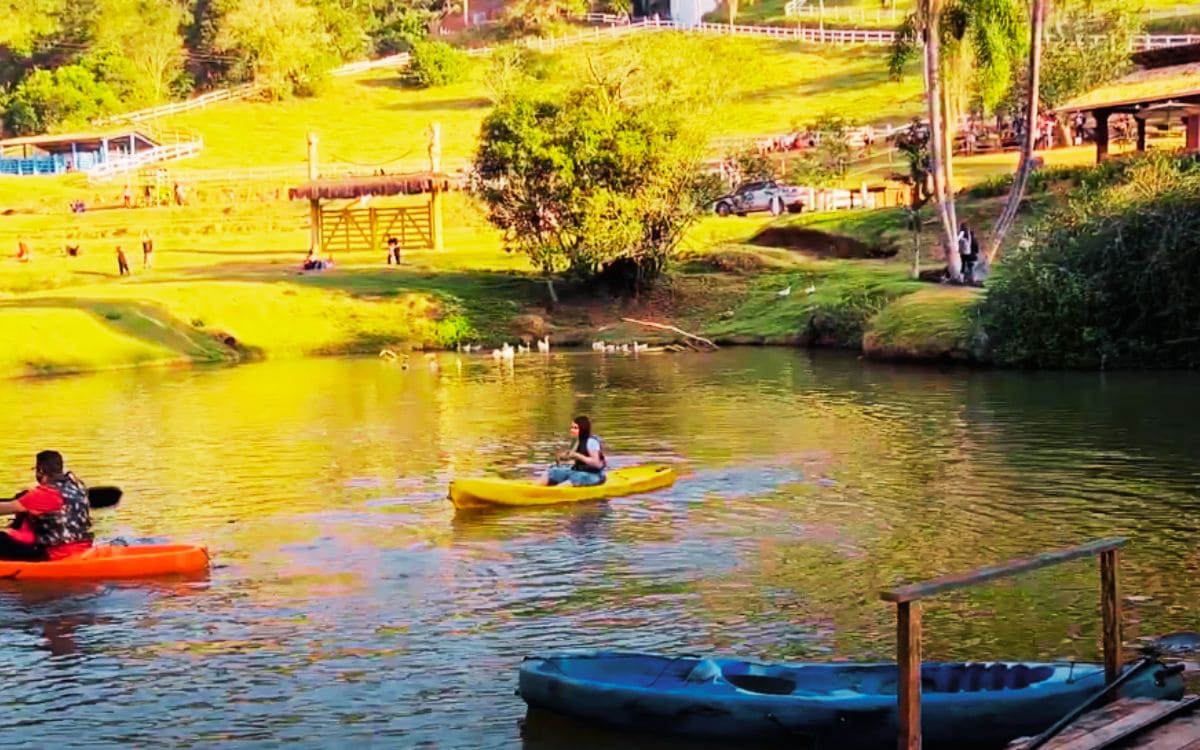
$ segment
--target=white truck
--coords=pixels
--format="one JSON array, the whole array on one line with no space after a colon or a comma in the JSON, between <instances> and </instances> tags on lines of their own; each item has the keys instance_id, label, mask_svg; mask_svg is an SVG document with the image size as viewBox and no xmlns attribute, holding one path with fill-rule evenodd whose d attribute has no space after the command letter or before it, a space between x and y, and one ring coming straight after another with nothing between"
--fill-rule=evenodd
<instances>
[{"instance_id":1,"label":"white truck","mask_svg":"<svg viewBox=\"0 0 1200 750\"><path fill-rule=\"evenodd\" d=\"M717 215L724 216L734 214L741 216L754 212L766 211L776 216L781 214L786 210L793 213L800 212L804 207L804 192L801 188L785 185L772 180L760 180L742 183L735 191L720 197L713 202L713 209Z\"/></svg>"}]
</instances>

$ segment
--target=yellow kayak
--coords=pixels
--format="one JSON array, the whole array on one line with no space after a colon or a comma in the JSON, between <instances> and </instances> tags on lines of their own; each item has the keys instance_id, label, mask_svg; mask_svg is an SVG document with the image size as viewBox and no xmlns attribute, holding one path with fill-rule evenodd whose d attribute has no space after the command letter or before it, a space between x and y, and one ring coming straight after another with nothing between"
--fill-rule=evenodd
<instances>
[{"instance_id":1,"label":"yellow kayak","mask_svg":"<svg viewBox=\"0 0 1200 750\"><path fill-rule=\"evenodd\" d=\"M541 486L529 480L511 480L491 478L452 480L449 487L449 499L458 508L466 509L493 506L533 506L601 499L650 491L672 485L678 476L671 466L650 464L607 471L606 483L597 486L575 487L566 483L554 486Z\"/></svg>"}]
</instances>

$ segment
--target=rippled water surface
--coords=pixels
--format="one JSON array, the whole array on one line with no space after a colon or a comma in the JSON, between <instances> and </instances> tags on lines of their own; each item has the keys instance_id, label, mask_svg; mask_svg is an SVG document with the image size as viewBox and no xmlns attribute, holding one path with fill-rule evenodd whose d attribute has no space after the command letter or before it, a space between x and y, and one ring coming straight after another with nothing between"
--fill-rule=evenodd
<instances>
[{"instance_id":1,"label":"rippled water surface","mask_svg":"<svg viewBox=\"0 0 1200 750\"><path fill-rule=\"evenodd\" d=\"M687 356L529 355L509 369L484 358L441 357L441 370L374 360L330 360L259 364L224 370L133 372L6 383L0 397L0 480L14 490L29 482L34 451L57 446L86 481L124 487L122 505L95 513L100 538L207 543L216 567L200 580L37 587L5 581L0 588L0 672L3 676L0 746L332 747L579 748L575 726L529 722L514 689L521 657L551 649L611 647L818 660L892 658L894 612L877 599L881 587L1100 537L1129 535L1122 563L1127 638L1198 627L1200 575L1196 377L1184 374L1028 374L894 368L827 353L742 349ZM925 616L927 659L1095 657L1098 651L1098 576L1094 562L1080 561L930 601ZM591 414L615 464L672 461L683 475L671 490L573 507L456 516L444 495L453 476L531 474L565 444L572 415ZM624 739L586 735L588 747L626 747Z\"/></svg>"}]
</instances>

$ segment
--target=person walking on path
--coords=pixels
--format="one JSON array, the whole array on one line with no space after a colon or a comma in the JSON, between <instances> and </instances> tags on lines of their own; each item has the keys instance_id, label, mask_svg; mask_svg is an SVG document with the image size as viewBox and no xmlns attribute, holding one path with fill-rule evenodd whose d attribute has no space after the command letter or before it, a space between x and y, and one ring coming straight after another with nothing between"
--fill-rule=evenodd
<instances>
[{"instance_id":1,"label":"person walking on path","mask_svg":"<svg viewBox=\"0 0 1200 750\"><path fill-rule=\"evenodd\" d=\"M127 259L120 245L116 246L116 254L119 270L119 275L122 276L129 275L130 271Z\"/></svg>"}]
</instances>

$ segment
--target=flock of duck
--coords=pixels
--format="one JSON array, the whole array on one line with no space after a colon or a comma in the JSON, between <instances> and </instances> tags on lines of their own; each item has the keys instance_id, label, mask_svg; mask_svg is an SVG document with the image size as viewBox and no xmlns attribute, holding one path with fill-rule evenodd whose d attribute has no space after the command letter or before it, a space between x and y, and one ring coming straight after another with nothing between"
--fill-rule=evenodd
<instances>
[{"instance_id":1,"label":"flock of duck","mask_svg":"<svg viewBox=\"0 0 1200 750\"><path fill-rule=\"evenodd\" d=\"M549 336L534 341L533 346L519 342L515 348L507 342L502 343L500 348L492 349L491 356L496 361L513 361L518 354L527 354L532 352L535 346L539 353L548 354L551 348ZM600 341L594 341L591 346L593 351L605 353L631 353L636 354L651 351L650 345L635 341L631 343L617 344ZM410 359L408 354L385 348L379 352L379 358L389 360L400 360L406 368ZM460 353L469 353L483 351L483 344L458 343L455 350ZM424 354L424 358L431 369L438 369L437 355L433 352Z\"/></svg>"}]
</instances>

